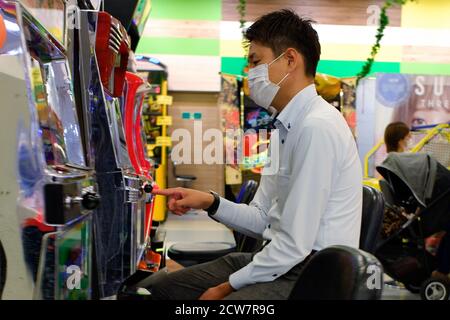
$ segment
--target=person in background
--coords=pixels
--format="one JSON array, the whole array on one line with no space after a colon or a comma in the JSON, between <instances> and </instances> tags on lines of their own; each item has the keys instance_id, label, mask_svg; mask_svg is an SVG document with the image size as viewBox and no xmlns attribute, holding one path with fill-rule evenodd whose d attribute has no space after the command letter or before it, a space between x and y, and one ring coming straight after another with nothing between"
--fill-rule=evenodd
<instances>
[{"instance_id":1,"label":"person in background","mask_svg":"<svg viewBox=\"0 0 450 320\"><path fill-rule=\"evenodd\" d=\"M384 135L384 140L386 147L387 153L394 152L402 152L407 151L408 146L408 142L411 138L410 128L403 122L393 122L388 125L385 130Z\"/></svg>"}]
</instances>

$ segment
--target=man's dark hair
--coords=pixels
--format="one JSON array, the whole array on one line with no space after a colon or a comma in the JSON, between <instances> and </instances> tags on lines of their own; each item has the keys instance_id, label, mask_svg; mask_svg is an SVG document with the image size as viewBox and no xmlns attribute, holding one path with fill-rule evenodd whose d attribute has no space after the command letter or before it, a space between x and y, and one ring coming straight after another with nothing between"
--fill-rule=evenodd
<instances>
[{"instance_id":1,"label":"man's dark hair","mask_svg":"<svg viewBox=\"0 0 450 320\"><path fill-rule=\"evenodd\" d=\"M315 76L318 63L320 59L321 49L317 33L310 24L315 22L306 18L302 18L293 11L289 9L283 9L283 10L272 12L261 17L245 31L244 36L249 42L254 41L258 42L267 47L271 48L275 55L277 56L290 47L294 48L302 54L305 62L305 73L309 76Z\"/></svg>"},{"instance_id":2,"label":"man's dark hair","mask_svg":"<svg viewBox=\"0 0 450 320\"><path fill-rule=\"evenodd\" d=\"M405 138L410 132L409 128L405 123L401 122L393 122L388 125L385 130L384 136L384 140L386 147L387 152L395 152L398 150L399 146L399 142Z\"/></svg>"}]
</instances>

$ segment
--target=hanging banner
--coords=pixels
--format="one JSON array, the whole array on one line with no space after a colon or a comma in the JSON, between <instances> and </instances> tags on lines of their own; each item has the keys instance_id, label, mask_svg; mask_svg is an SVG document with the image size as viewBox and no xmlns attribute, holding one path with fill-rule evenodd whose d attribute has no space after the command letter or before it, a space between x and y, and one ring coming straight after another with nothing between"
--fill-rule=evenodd
<instances>
[{"instance_id":1,"label":"hanging banner","mask_svg":"<svg viewBox=\"0 0 450 320\"><path fill-rule=\"evenodd\" d=\"M236 154L237 144L239 140L234 135L235 130L240 130L240 115L238 91L238 86L237 79L232 76L222 75L221 84L222 89L219 95L219 99L218 104L220 109L221 119L221 126L225 136L224 142L226 155L225 178L225 184L238 184L242 183L242 173L239 165L236 160L237 156Z\"/></svg>"}]
</instances>

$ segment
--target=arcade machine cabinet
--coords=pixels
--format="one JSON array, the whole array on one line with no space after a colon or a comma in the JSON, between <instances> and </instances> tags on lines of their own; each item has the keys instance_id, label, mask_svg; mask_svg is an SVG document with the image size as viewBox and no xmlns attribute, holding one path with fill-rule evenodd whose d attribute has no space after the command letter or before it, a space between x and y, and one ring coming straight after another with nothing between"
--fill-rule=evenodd
<instances>
[{"instance_id":1,"label":"arcade machine cabinet","mask_svg":"<svg viewBox=\"0 0 450 320\"><path fill-rule=\"evenodd\" d=\"M144 190L148 192L147 201L145 208L145 230L143 243L147 244L145 250L144 258L140 264L140 269L154 272L158 270L161 260L161 256L152 250L150 241L152 226L152 222L155 202L153 197L150 193L152 189L157 187L154 183L151 174L151 163L147 160L144 148L145 144L143 137L141 128L142 124L142 118L141 118L143 103L146 95L150 89L150 85L135 74L128 72L126 74L124 108L123 112L124 116L124 126L127 143L128 151L131 161L136 172L144 183Z\"/></svg>"},{"instance_id":2,"label":"arcade machine cabinet","mask_svg":"<svg viewBox=\"0 0 450 320\"><path fill-rule=\"evenodd\" d=\"M80 71L80 112L83 116L90 145L90 164L95 167L102 202L96 213L94 224L95 245L99 283L99 298L114 296L125 279L135 272L142 255L145 224L145 210L142 209L145 202L144 186L132 166L128 153L121 112L121 105L127 61L127 36L119 22L107 13L90 10L80 10L80 24L86 27L79 30L77 34L73 34L73 46L78 49L73 55L73 68Z\"/></svg>"},{"instance_id":3,"label":"arcade machine cabinet","mask_svg":"<svg viewBox=\"0 0 450 320\"><path fill-rule=\"evenodd\" d=\"M64 37L59 38L48 30L32 13L37 7L33 7L34 1L26 1L27 8L18 2L0 0L0 12L6 31L6 40L0 45L0 93L6 116L0 118L0 125L3 132L0 140L2 152L1 162L2 174L0 178L1 189L7 188L8 197L1 204L0 222L1 230L0 235L6 254L8 269L3 299L90 299L92 286L92 211L99 203L93 171L87 168L73 96L71 75L68 67ZM60 27L61 34L65 34L65 1L53 1L49 10L62 10L60 15L45 23Z\"/></svg>"}]
</instances>

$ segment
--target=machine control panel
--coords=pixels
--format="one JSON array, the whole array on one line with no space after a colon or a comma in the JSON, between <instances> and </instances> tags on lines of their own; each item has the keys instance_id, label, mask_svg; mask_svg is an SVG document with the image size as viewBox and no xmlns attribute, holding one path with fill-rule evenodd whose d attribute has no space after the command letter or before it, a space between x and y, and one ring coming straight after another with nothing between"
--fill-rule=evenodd
<instances>
[{"instance_id":1,"label":"machine control panel","mask_svg":"<svg viewBox=\"0 0 450 320\"><path fill-rule=\"evenodd\" d=\"M52 183L44 185L45 211L45 222L50 225L61 225L66 224L82 216L92 210L96 209L100 203L100 198L95 191L93 186L82 187L79 182L71 182L69 183Z\"/></svg>"}]
</instances>

